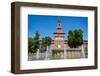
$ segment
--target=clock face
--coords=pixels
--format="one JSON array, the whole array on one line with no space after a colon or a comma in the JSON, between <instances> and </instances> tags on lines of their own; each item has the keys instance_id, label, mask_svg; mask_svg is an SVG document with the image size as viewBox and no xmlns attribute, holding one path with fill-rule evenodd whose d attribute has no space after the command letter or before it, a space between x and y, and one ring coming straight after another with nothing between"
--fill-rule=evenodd
<instances>
[{"instance_id":1,"label":"clock face","mask_svg":"<svg viewBox=\"0 0 100 76\"><path fill-rule=\"evenodd\" d=\"M58 45L58 48L61 48L61 45Z\"/></svg>"}]
</instances>

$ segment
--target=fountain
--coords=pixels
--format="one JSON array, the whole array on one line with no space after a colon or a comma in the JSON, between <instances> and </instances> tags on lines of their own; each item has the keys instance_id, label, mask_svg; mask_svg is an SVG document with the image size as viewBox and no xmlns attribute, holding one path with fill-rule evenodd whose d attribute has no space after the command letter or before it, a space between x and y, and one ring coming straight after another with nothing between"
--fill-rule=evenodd
<instances>
[{"instance_id":1,"label":"fountain","mask_svg":"<svg viewBox=\"0 0 100 76\"><path fill-rule=\"evenodd\" d=\"M66 57L66 53L67 49L65 45L64 46L64 59L66 59L67 55Z\"/></svg>"},{"instance_id":2,"label":"fountain","mask_svg":"<svg viewBox=\"0 0 100 76\"><path fill-rule=\"evenodd\" d=\"M45 53L45 59L48 59L48 50L49 50L47 45L47 49Z\"/></svg>"},{"instance_id":3,"label":"fountain","mask_svg":"<svg viewBox=\"0 0 100 76\"><path fill-rule=\"evenodd\" d=\"M83 44L82 46L81 49L82 47L81 54L81 58L85 58L85 54Z\"/></svg>"},{"instance_id":4,"label":"fountain","mask_svg":"<svg viewBox=\"0 0 100 76\"><path fill-rule=\"evenodd\" d=\"M39 49L37 49L36 56L37 61L39 58L39 53L40 55Z\"/></svg>"},{"instance_id":5,"label":"fountain","mask_svg":"<svg viewBox=\"0 0 100 76\"><path fill-rule=\"evenodd\" d=\"M49 54L49 58L52 58L52 48L50 48Z\"/></svg>"}]
</instances>

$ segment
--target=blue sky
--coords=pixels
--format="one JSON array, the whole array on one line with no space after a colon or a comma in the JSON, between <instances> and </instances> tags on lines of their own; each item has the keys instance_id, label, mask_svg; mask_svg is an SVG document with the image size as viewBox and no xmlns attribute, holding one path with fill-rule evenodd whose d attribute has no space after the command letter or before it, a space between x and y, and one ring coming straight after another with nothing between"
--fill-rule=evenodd
<instances>
[{"instance_id":1,"label":"blue sky","mask_svg":"<svg viewBox=\"0 0 100 76\"><path fill-rule=\"evenodd\" d=\"M53 38L54 37L53 33L56 32L56 29L58 21L58 16L52 16L38 15L28 15L28 36L30 37L34 37L37 30L40 34L40 38L47 36L49 36ZM77 17L71 16L73 17L69 16L60 16L61 21L62 25L63 31L65 34L65 39L67 39L68 33L69 30L80 29L84 30L83 31L83 39L86 40L88 39L88 17Z\"/></svg>"}]
</instances>

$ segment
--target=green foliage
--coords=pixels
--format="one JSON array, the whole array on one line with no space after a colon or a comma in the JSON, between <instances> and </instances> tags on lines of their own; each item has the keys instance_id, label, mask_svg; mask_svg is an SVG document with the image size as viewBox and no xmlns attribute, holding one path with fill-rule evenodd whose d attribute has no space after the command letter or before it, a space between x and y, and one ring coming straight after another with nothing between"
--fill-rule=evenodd
<instances>
[{"instance_id":1,"label":"green foliage","mask_svg":"<svg viewBox=\"0 0 100 76\"><path fill-rule=\"evenodd\" d=\"M51 44L51 40L53 40L48 36L43 38L42 39L42 44L45 46L49 46Z\"/></svg>"},{"instance_id":2,"label":"green foliage","mask_svg":"<svg viewBox=\"0 0 100 76\"><path fill-rule=\"evenodd\" d=\"M34 49L38 49L40 44L40 37L39 39L40 35L38 32L36 32L33 43L34 45Z\"/></svg>"},{"instance_id":3,"label":"green foliage","mask_svg":"<svg viewBox=\"0 0 100 76\"><path fill-rule=\"evenodd\" d=\"M47 36L41 39L43 40L40 42L40 35L37 31L35 34L35 37L33 38L28 38L28 52L32 53L36 53L37 49L39 49L41 50L40 51L44 52L42 51L46 51L46 47L49 46L50 46L52 39L48 36ZM40 49L40 45L41 45L41 49ZM40 43L41 43L42 44L40 44Z\"/></svg>"},{"instance_id":4,"label":"green foliage","mask_svg":"<svg viewBox=\"0 0 100 76\"><path fill-rule=\"evenodd\" d=\"M47 37L42 38L41 47L42 45L42 51L46 51L46 47L49 46L50 46L52 40L49 36L45 36Z\"/></svg>"},{"instance_id":5,"label":"green foliage","mask_svg":"<svg viewBox=\"0 0 100 76\"><path fill-rule=\"evenodd\" d=\"M32 53L33 51L33 47L32 49L33 43L33 38L29 37L28 40L28 52Z\"/></svg>"},{"instance_id":6,"label":"green foliage","mask_svg":"<svg viewBox=\"0 0 100 76\"><path fill-rule=\"evenodd\" d=\"M28 39L28 45L29 43L28 47L28 51L32 53L34 53L38 50L36 49L39 49L40 43L40 35L37 31L35 34L35 37L33 39L31 38Z\"/></svg>"},{"instance_id":7,"label":"green foliage","mask_svg":"<svg viewBox=\"0 0 100 76\"><path fill-rule=\"evenodd\" d=\"M79 46L80 45L82 45L83 41L83 32L80 28L79 30L75 29L76 30L70 30L68 33L68 44L71 48L75 48Z\"/></svg>"}]
</instances>

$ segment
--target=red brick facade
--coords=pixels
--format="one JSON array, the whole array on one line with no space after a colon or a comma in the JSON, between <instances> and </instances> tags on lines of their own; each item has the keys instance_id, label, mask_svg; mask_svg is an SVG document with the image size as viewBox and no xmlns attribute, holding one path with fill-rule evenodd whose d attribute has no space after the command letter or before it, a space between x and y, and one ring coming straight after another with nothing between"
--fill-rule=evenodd
<instances>
[{"instance_id":1,"label":"red brick facade","mask_svg":"<svg viewBox=\"0 0 100 76\"><path fill-rule=\"evenodd\" d=\"M53 49L60 49L64 50L64 48L70 48L67 43L67 40L64 40L64 36L65 34L62 30L62 26L60 18L58 20L57 29L56 27L56 32L54 32L54 39L52 40L51 47ZM84 48L87 48L88 44L87 40L84 40L83 43Z\"/></svg>"},{"instance_id":2,"label":"red brick facade","mask_svg":"<svg viewBox=\"0 0 100 76\"><path fill-rule=\"evenodd\" d=\"M62 28L61 21L59 17L58 21L57 28L56 32L54 32L54 41L53 41L51 46L53 47L51 48L58 49L56 48L63 49L64 47L64 34L66 33L63 33Z\"/></svg>"}]
</instances>

